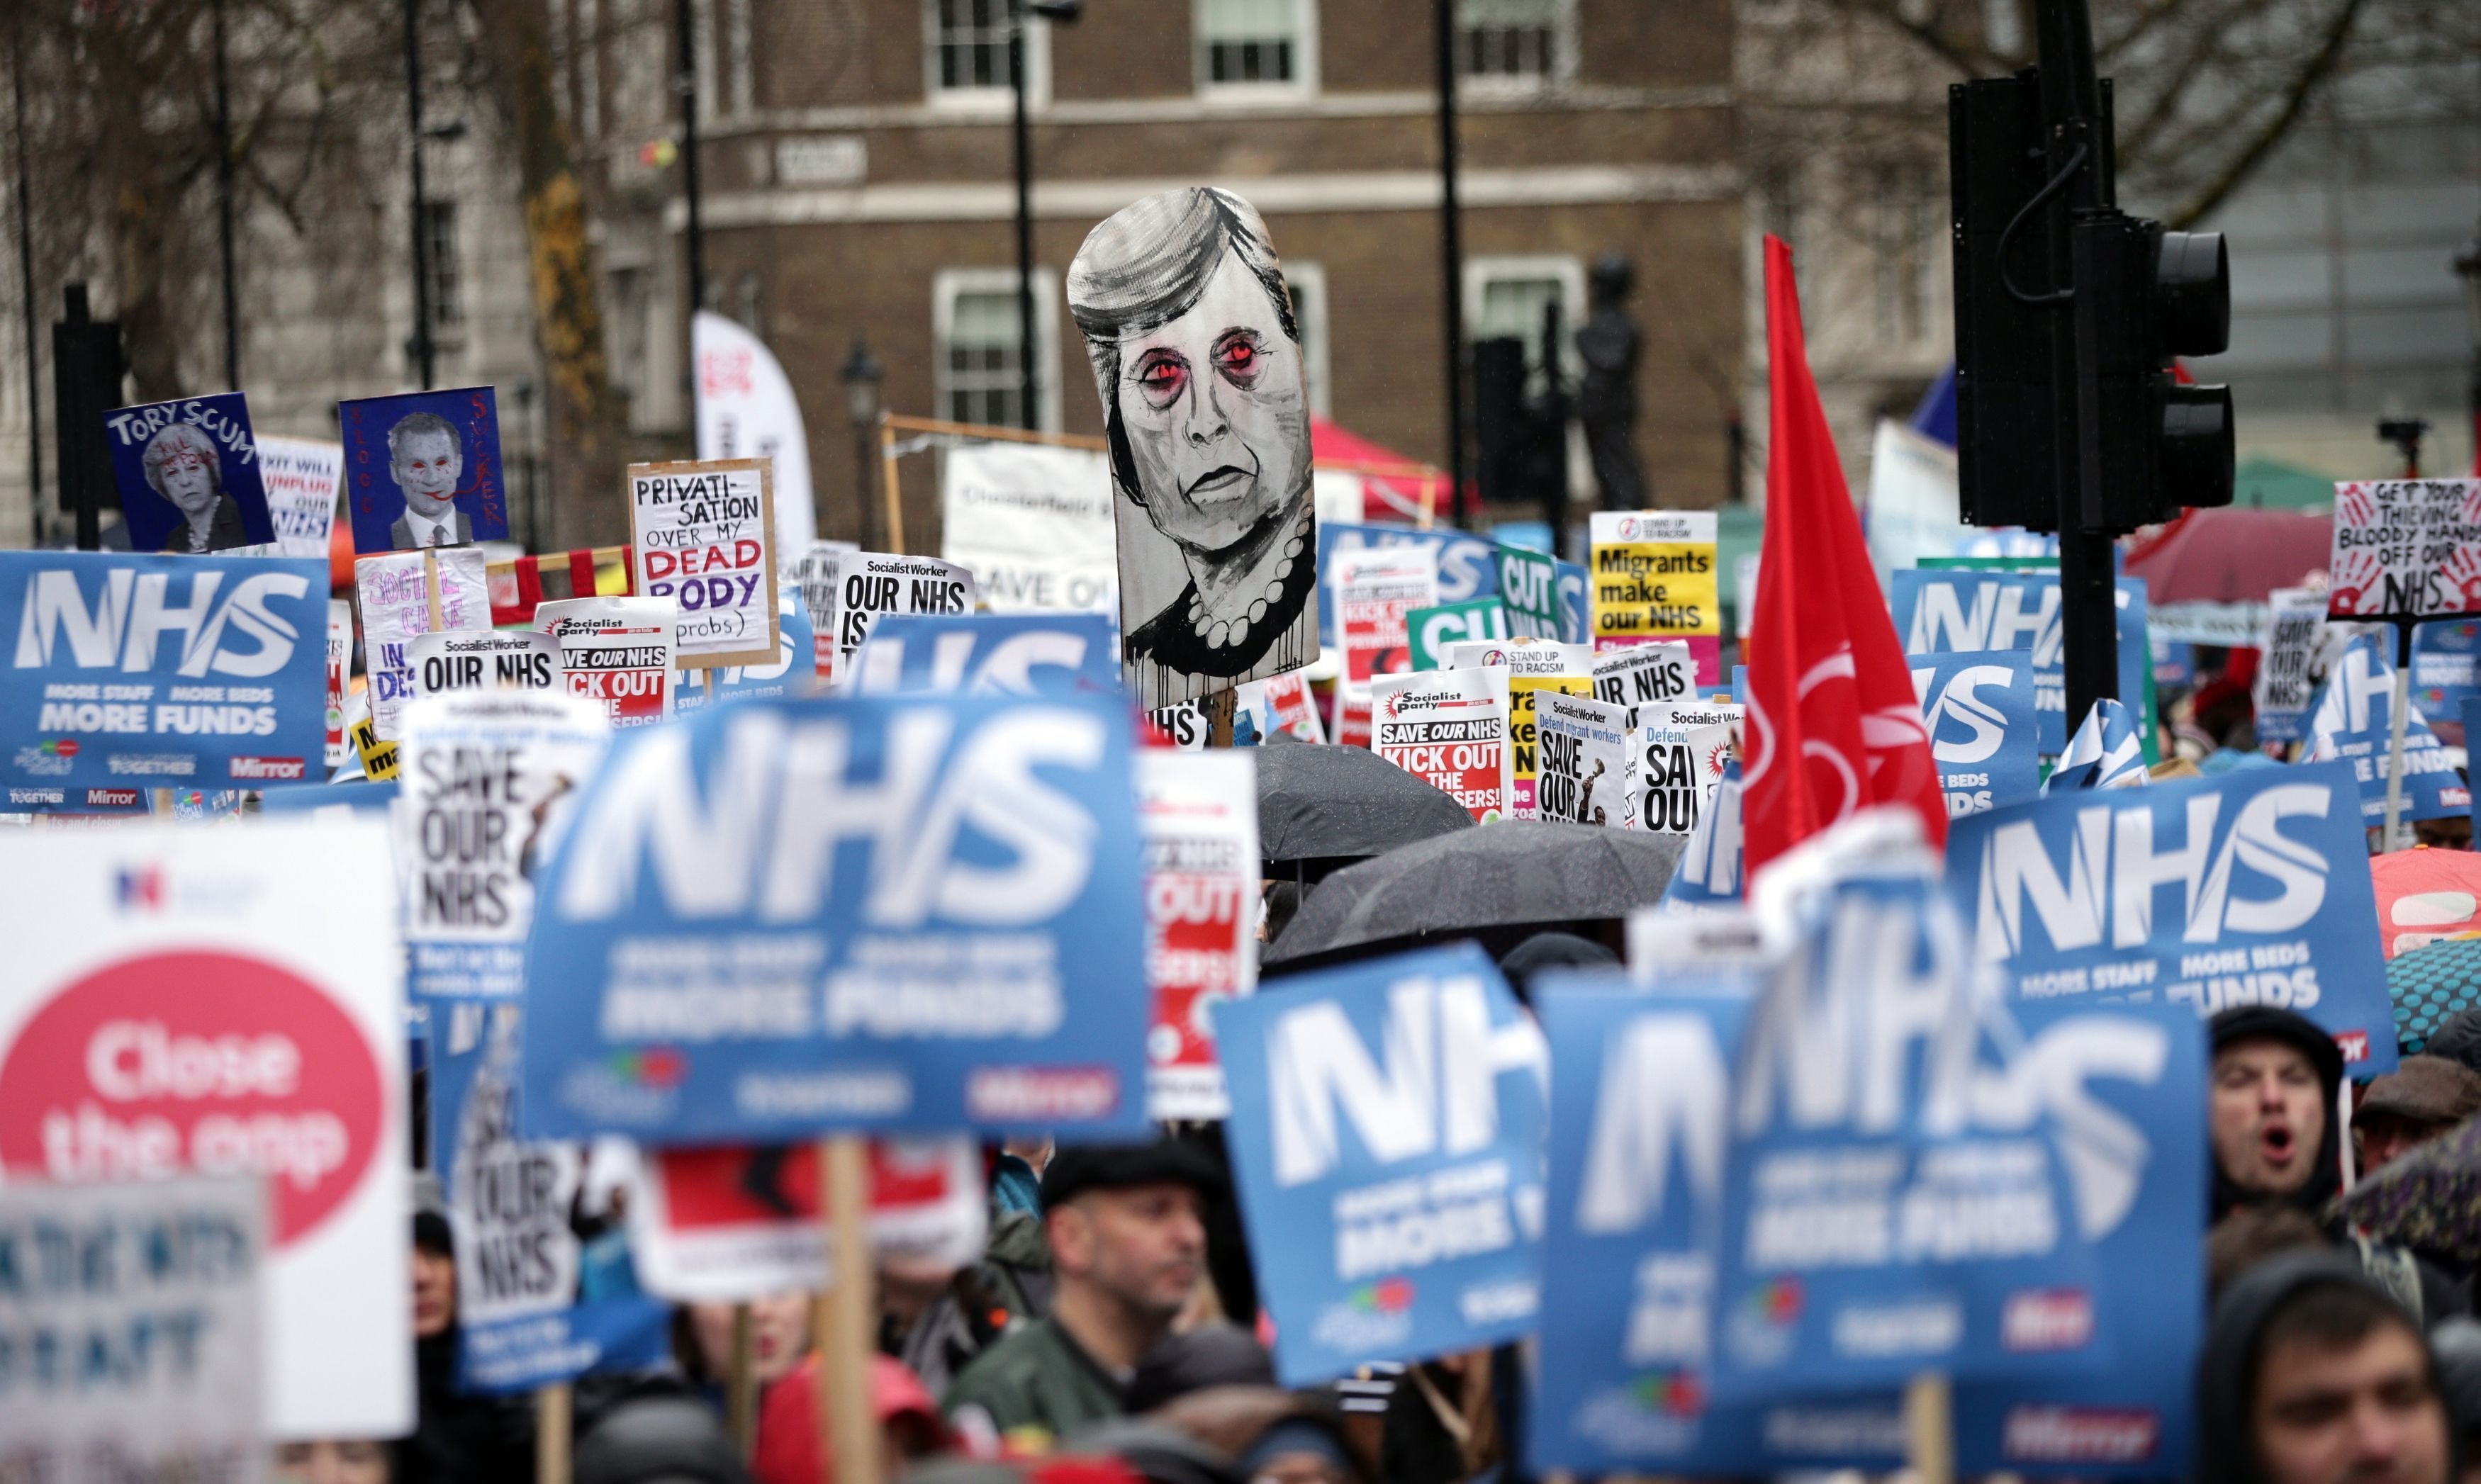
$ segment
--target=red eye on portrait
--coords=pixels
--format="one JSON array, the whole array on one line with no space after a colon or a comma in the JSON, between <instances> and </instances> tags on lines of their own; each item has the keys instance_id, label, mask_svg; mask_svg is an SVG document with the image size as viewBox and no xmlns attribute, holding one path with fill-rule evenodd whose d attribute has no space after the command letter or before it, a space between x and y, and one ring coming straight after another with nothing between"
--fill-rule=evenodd
<instances>
[{"instance_id":1,"label":"red eye on portrait","mask_svg":"<svg viewBox=\"0 0 2481 1484\"><path fill-rule=\"evenodd\" d=\"M1251 385L1264 368L1265 352L1255 337L1241 331L1233 331L1214 347L1214 360L1218 373L1235 385L1245 388Z\"/></svg>"},{"instance_id":2,"label":"red eye on portrait","mask_svg":"<svg viewBox=\"0 0 2481 1484\"><path fill-rule=\"evenodd\" d=\"M1166 406L1182 394L1188 377L1188 367L1175 355L1158 354L1148 358L1137 367L1134 379L1151 406L1159 408Z\"/></svg>"}]
</instances>

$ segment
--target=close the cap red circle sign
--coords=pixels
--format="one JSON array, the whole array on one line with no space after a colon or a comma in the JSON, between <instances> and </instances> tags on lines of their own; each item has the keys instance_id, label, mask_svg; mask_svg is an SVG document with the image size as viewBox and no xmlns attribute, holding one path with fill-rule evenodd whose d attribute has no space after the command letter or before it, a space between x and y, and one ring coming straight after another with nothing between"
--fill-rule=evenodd
<instances>
[{"instance_id":1,"label":"close the cap red circle sign","mask_svg":"<svg viewBox=\"0 0 2481 1484\"><path fill-rule=\"evenodd\" d=\"M0 1067L0 1167L67 1184L154 1178L184 1171L264 1174L274 1198L274 1238L279 1249L316 1229L356 1187L372 1164L383 1122L382 1076L353 1020L326 995L290 971L227 951L175 950L114 964L69 985L27 1019Z\"/></svg>"}]
</instances>

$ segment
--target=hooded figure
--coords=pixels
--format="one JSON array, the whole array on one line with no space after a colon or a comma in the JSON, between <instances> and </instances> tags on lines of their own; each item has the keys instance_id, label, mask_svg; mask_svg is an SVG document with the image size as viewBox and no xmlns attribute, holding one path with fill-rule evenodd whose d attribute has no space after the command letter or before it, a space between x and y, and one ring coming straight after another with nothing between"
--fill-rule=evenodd
<instances>
[{"instance_id":1,"label":"hooded figure","mask_svg":"<svg viewBox=\"0 0 2481 1484\"><path fill-rule=\"evenodd\" d=\"M2306 1018L2291 1011L2259 1005L2226 1009L2210 1021L2212 1070L2209 1089L2214 1174L2210 1219L2218 1220L2235 1207L2280 1202L2318 1215L2340 1188L2340 1147L2334 1115L2344 1070L2340 1053L2330 1036Z\"/></svg>"},{"instance_id":2,"label":"hooded figure","mask_svg":"<svg viewBox=\"0 0 2481 1484\"><path fill-rule=\"evenodd\" d=\"M2415 1318L2348 1258L2332 1252L2295 1252L2272 1257L2237 1279L2215 1306L2199 1364L2196 1386L2196 1484L2283 1484L2301 1478L2382 1477L2404 1484L2446 1484L2453 1476L2454 1447L2435 1361Z\"/></svg>"}]
</instances>

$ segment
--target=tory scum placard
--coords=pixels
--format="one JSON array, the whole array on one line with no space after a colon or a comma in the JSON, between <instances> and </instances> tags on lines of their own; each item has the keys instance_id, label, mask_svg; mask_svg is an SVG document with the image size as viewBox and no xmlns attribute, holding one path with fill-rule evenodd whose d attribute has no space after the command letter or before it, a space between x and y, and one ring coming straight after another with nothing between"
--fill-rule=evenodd
<instances>
[{"instance_id":1,"label":"tory scum placard","mask_svg":"<svg viewBox=\"0 0 2481 1484\"><path fill-rule=\"evenodd\" d=\"M1141 1130L1149 1009L1126 700L1113 696L833 696L744 699L663 725L622 732L586 788L548 872L537 878L526 996L524 1111L529 1137L580 1137L610 1132L654 1143L785 1141L834 1130L1058 1129L1063 1139Z\"/></svg>"},{"instance_id":2,"label":"tory scum placard","mask_svg":"<svg viewBox=\"0 0 2481 1484\"><path fill-rule=\"evenodd\" d=\"M145 788L248 786L317 778L325 746L324 633L327 588L324 564L300 560L44 551L0 553L0 612L16 633L8 683L0 686L0 772L13 812L72 812L119 806L120 796Z\"/></svg>"},{"instance_id":3,"label":"tory scum placard","mask_svg":"<svg viewBox=\"0 0 2481 1484\"><path fill-rule=\"evenodd\" d=\"M775 658L777 612L773 500L770 462L761 458L631 465L628 475L640 593L649 597L673 599L679 608L676 667L690 669L769 664Z\"/></svg>"}]
</instances>

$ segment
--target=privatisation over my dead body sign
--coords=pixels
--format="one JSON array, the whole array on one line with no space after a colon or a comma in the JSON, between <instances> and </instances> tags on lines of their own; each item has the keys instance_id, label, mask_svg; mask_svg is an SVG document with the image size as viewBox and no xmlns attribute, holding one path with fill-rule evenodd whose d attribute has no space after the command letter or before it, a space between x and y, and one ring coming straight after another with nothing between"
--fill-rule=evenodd
<instances>
[{"instance_id":1,"label":"privatisation over my dead body sign","mask_svg":"<svg viewBox=\"0 0 2481 1484\"><path fill-rule=\"evenodd\" d=\"M677 663L684 669L767 664L774 659L776 640L776 585L771 487L767 460L741 459L639 465L630 468L633 529L644 596L672 599L678 606Z\"/></svg>"}]
</instances>

